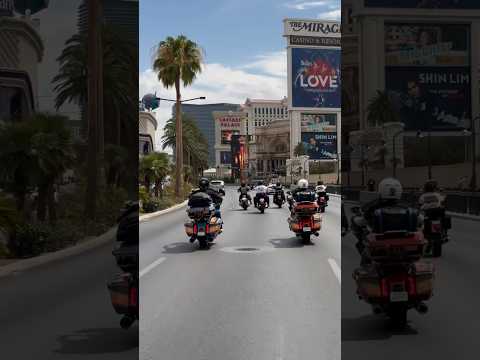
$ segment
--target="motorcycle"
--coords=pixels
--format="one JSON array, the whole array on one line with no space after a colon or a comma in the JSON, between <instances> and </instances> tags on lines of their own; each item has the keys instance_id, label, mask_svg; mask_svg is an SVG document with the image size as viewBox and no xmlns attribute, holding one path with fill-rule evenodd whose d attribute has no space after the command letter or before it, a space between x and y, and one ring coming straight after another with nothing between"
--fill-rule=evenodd
<instances>
[{"instance_id":1,"label":"motorcycle","mask_svg":"<svg viewBox=\"0 0 480 360\"><path fill-rule=\"evenodd\" d=\"M267 208L267 204L265 198L262 197L258 199L257 207L259 211L263 214L265 211L266 206Z\"/></svg>"},{"instance_id":2,"label":"motorcycle","mask_svg":"<svg viewBox=\"0 0 480 360\"><path fill-rule=\"evenodd\" d=\"M242 194L239 201L240 206L246 211L249 206L249 200L246 194Z\"/></svg>"},{"instance_id":3,"label":"motorcycle","mask_svg":"<svg viewBox=\"0 0 480 360\"><path fill-rule=\"evenodd\" d=\"M324 213L325 211L325 209L328 205L328 200L324 193L319 193L317 196L317 204L320 212Z\"/></svg>"},{"instance_id":4,"label":"motorcycle","mask_svg":"<svg viewBox=\"0 0 480 360\"><path fill-rule=\"evenodd\" d=\"M273 202L280 208L282 207L284 202L283 195L283 190L277 190L274 195L273 198Z\"/></svg>"},{"instance_id":5,"label":"motorcycle","mask_svg":"<svg viewBox=\"0 0 480 360\"><path fill-rule=\"evenodd\" d=\"M294 232L298 237L301 237L304 243L311 243L311 235L319 236L319 232L321 228L322 222L322 218L318 211L316 203L312 202L294 202L292 207L292 211L290 216L288 220L290 230Z\"/></svg>"},{"instance_id":6,"label":"motorcycle","mask_svg":"<svg viewBox=\"0 0 480 360\"><path fill-rule=\"evenodd\" d=\"M288 191L287 193L286 200L288 204L290 212L291 211L292 211L294 199L293 198L291 191Z\"/></svg>"},{"instance_id":7,"label":"motorcycle","mask_svg":"<svg viewBox=\"0 0 480 360\"><path fill-rule=\"evenodd\" d=\"M187 213L190 220L184 224L186 233L190 238L191 243L198 241L200 249L206 249L216 238L222 231L222 222L221 218L217 217L216 213L219 209L220 205L211 206L213 205L198 207L190 207L187 209Z\"/></svg>"},{"instance_id":8,"label":"motorcycle","mask_svg":"<svg viewBox=\"0 0 480 360\"><path fill-rule=\"evenodd\" d=\"M117 244L112 252L116 260L117 264L123 272L117 275L106 284L109 291L113 308L118 314L123 315L120 321L120 326L124 329L130 328L135 321L139 319L139 302L138 298L139 280L139 273L138 269L139 259L138 251L139 245L139 204L134 202L128 202L122 212L122 214L118 219L118 227L116 236Z\"/></svg>"},{"instance_id":9,"label":"motorcycle","mask_svg":"<svg viewBox=\"0 0 480 360\"><path fill-rule=\"evenodd\" d=\"M426 253L434 257L440 257L442 254L442 247L448 240L447 230L451 229L451 218L443 214L443 208L437 208L435 209L429 209L423 211L424 219L424 226L423 233L428 242Z\"/></svg>"},{"instance_id":10,"label":"motorcycle","mask_svg":"<svg viewBox=\"0 0 480 360\"><path fill-rule=\"evenodd\" d=\"M363 250L362 255L368 257L369 261L362 261L362 265L353 271L353 277L357 285L357 296L372 306L374 314L384 314L388 316L396 327L402 329L407 325L407 311L414 308L421 314L426 314L429 310L425 302L431 298L433 294L434 269L433 264L422 261L426 242L421 231L416 224L410 228L390 230L379 225L376 229L370 229L364 232ZM391 213L390 215L385 211L382 216L410 216L410 214ZM359 207L351 210L357 215L356 224L362 226L357 219L361 214Z\"/></svg>"}]
</instances>

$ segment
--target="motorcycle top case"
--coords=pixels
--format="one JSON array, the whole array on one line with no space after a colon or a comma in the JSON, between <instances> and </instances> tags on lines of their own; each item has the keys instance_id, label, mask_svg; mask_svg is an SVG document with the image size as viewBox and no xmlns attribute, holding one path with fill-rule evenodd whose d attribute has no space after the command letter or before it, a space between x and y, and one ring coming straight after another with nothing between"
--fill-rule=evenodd
<instances>
[{"instance_id":1,"label":"motorcycle top case","mask_svg":"<svg viewBox=\"0 0 480 360\"><path fill-rule=\"evenodd\" d=\"M318 212L318 207L316 203L314 202L297 202L294 206L293 211L298 214L303 215L303 214L308 215L312 215Z\"/></svg>"},{"instance_id":2,"label":"motorcycle top case","mask_svg":"<svg viewBox=\"0 0 480 360\"><path fill-rule=\"evenodd\" d=\"M198 192L191 195L188 202L188 206L192 208L203 208L207 207L208 208L212 204L212 200L210 196L207 194L202 192Z\"/></svg>"},{"instance_id":3,"label":"motorcycle top case","mask_svg":"<svg viewBox=\"0 0 480 360\"><path fill-rule=\"evenodd\" d=\"M386 263L391 262L414 262L423 257L426 243L427 243L421 231L413 233L399 233L375 234L368 234L365 245L369 255L374 261Z\"/></svg>"},{"instance_id":4,"label":"motorcycle top case","mask_svg":"<svg viewBox=\"0 0 480 360\"><path fill-rule=\"evenodd\" d=\"M116 259L117 265L124 271L129 272L133 272L138 271L139 257L139 249L138 245L124 245L112 251L112 253Z\"/></svg>"},{"instance_id":5,"label":"motorcycle top case","mask_svg":"<svg viewBox=\"0 0 480 360\"><path fill-rule=\"evenodd\" d=\"M128 273L123 273L115 276L107 285L110 293L111 301L115 311L119 314L127 314L131 312L133 308L137 307L138 303L138 299L136 298L138 295L138 288L134 287L134 283L133 275Z\"/></svg>"},{"instance_id":6,"label":"motorcycle top case","mask_svg":"<svg viewBox=\"0 0 480 360\"><path fill-rule=\"evenodd\" d=\"M379 234L389 232L403 231L412 233L417 231L418 227L418 213L417 209L397 207L386 207L375 210L373 217L373 232Z\"/></svg>"}]
</instances>

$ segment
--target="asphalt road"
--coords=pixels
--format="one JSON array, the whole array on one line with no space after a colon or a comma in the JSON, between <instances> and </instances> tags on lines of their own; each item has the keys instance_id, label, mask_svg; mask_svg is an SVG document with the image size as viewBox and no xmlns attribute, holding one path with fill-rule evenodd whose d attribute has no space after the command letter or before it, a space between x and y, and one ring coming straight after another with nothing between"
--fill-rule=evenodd
<instances>
[{"instance_id":1,"label":"asphalt road","mask_svg":"<svg viewBox=\"0 0 480 360\"><path fill-rule=\"evenodd\" d=\"M406 331L393 331L385 317L373 315L369 306L356 298L354 281L351 276L353 269L359 265L359 257L354 246L355 241L352 235L348 235L342 239L342 350L342 360L381 359L403 360L408 359L469 359L478 358L478 335L480 331L479 315L480 289L478 285L480 258L480 243L477 238L480 231L480 222L454 218L450 233L451 241L444 246L442 258L430 259L436 265L436 278L434 296L428 303L430 312L422 316L413 310L408 312L409 322Z\"/></svg>"},{"instance_id":2,"label":"asphalt road","mask_svg":"<svg viewBox=\"0 0 480 360\"><path fill-rule=\"evenodd\" d=\"M109 278L119 271L115 265L115 260L111 254L113 242L74 257L35 268L5 277L0 277L0 358L5 360L60 359L105 360L138 359L138 325L126 331L119 328L119 317L112 308L106 284Z\"/></svg>"},{"instance_id":3,"label":"asphalt road","mask_svg":"<svg viewBox=\"0 0 480 360\"><path fill-rule=\"evenodd\" d=\"M141 296L140 359L197 360L312 360L340 360L340 255L340 200L332 198L324 218L324 225L319 237L313 239L313 245L304 246L289 230L287 222L288 208L269 208L263 215L251 206L246 212L238 208L237 193L228 188L221 212L225 223L224 230L210 250L198 250L198 245L189 243L183 228L186 213L181 210L140 225ZM234 251L243 247L260 249L256 251Z\"/></svg>"}]
</instances>

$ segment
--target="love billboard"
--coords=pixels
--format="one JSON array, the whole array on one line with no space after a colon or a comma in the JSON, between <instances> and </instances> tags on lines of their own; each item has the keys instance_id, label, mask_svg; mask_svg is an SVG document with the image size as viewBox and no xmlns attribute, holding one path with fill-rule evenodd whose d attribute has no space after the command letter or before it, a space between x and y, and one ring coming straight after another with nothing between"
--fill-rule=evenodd
<instances>
[{"instance_id":1,"label":"love billboard","mask_svg":"<svg viewBox=\"0 0 480 360\"><path fill-rule=\"evenodd\" d=\"M322 108L341 109L341 49L327 49L291 48L292 58L291 64L292 78L291 91L293 108Z\"/></svg>"}]
</instances>

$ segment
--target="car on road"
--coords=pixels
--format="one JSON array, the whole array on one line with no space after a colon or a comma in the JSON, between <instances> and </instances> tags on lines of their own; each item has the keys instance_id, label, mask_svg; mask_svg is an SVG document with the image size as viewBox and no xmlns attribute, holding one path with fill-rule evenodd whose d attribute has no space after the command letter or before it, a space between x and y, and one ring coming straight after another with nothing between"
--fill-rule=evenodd
<instances>
[{"instance_id":1,"label":"car on road","mask_svg":"<svg viewBox=\"0 0 480 360\"><path fill-rule=\"evenodd\" d=\"M218 192L219 192L224 195L225 195L225 186L224 181L220 180L211 180L210 183L210 187Z\"/></svg>"}]
</instances>

